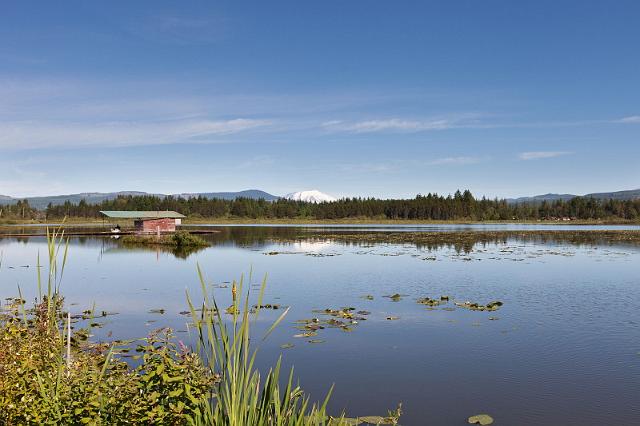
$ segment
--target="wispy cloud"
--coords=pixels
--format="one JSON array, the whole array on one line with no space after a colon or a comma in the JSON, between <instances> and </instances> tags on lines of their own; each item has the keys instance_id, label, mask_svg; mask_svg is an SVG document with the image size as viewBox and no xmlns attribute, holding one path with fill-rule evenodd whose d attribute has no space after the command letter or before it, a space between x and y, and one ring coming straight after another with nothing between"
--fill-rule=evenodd
<instances>
[{"instance_id":1,"label":"wispy cloud","mask_svg":"<svg viewBox=\"0 0 640 426\"><path fill-rule=\"evenodd\" d=\"M619 123L640 123L640 115L636 115L634 116L630 116L622 118L616 121Z\"/></svg>"},{"instance_id":2,"label":"wispy cloud","mask_svg":"<svg viewBox=\"0 0 640 426\"><path fill-rule=\"evenodd\" d=\"M564 151L531 151L529 152L523 152L518 155L519 159L527 161L531 160L535 160L553 158L572 154L572 152Z\"/></svg>"},{"instance_id":3,"label":"wispy cloud","mask_svg":"<svg viewBox=\"0 0 640 426\"><path fill-rule=\"evenodd\" d=\"M112 147L188 143L208 143L221 142L222 137L265 127L272 123L268 120L237 118L228 120L173 120L158 122L138 122L134 121L122 122L85 123L35 122L24 121L14 122L0 122L0 148L25 149L56 147L83 147L106 146Z\"/></svg>"},{"instance_id":4,"label":"wispy cloud","mask_svg":"<svg viewBox=\"0 0 640 426\"><path fill-rule=\"evenodd\" d=\"M338 131L354 133L391 132L417 132L435 130L443 130L460 127L465 127L477 122L476 115L466 115L457 117L442 117L420 120L404 119L400 118L376 119L350 122L338 120L329 121L322 124L323 127L331 131Z\"/></svg>"},{"instance_id":5,"label":"wispy cloud","mask_svg":"<svg viewBox=\"0 0 640 426\"><path fill-rule=\"evenodd\" d=\"M456 157L448 157L440 158L427 162L428 165L464 165L475 164L490 160L489 157L484 157L462 156L458 156Z\"/></svg>"}]
</instances>

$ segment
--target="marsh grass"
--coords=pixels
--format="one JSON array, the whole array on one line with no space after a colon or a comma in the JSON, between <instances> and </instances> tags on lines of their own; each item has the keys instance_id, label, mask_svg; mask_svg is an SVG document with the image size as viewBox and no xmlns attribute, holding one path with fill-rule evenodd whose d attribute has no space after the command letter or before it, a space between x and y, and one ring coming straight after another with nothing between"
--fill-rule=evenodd
<instances>
[{"instance_id":1,"label":"marsh grass","mask_svg":"<svg viewBox=\"0 0 640 426\"><path fill-rule=\"evenodd\" d=\"M260 373L255 367L255 361L258 349L251 349L251 316L255 322L260 314L266 282L266 277L262 284L255 310L251 311L249 301L249 290L242 299L236 295L243 295L244 279L232 283L233 305L225 311L231 313L231 321L223 317L215 299L209 297L201 270L198 268L203 300L202 305L197 311L187 292L187 297L197 336L197 351L211 371L219 371L221 376L215 387L209 400L203 402L200 415L192 421L198 425L227 425L231 426L252 425L320 425L329 424L333 420L326 415L326 407L331 393L330 389L322 404L310 404L309 400L300 387L293 385L293 368L289 373L288 379L283 389L280 384L281 360L262 378ZM263 337L263 341L286 316L288 308L273 323ZM333 424L341 424L340 419L336 419Z\"/></svg>"}]
</instances>

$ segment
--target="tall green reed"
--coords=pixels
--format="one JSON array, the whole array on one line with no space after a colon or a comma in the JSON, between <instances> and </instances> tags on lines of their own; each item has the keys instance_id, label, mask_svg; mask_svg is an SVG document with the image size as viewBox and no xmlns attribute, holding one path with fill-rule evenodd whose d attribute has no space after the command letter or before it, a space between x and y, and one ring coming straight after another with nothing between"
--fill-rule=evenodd
<instances>
[{"instance_id":1,"label":"tall green reed","mask_svg":"<svg viewBox=\"0 0 640 426\"><path fill-rule=\"evenodd\" d=\"M249 291L244 292L244 277L232 282L232 305L224 310L231 318L225 318L215 298L210 296L201 270L198 265L198 270L203 302L197 310L187 291L187 298L197 337L197 351L207 366L220 376L211 394L201 405L200 414L190 420L196 425L243 426L247 425L266 426L348 424L340 418L332 419L325 414L333 386L321 404L311 404L310 399L299 386L293 384L294 370L290 370L287 382L283 389L280 382L281 358L267 373L263 379L255 364L258 348L251 349L251 316L256 322L260 313L266 284L266 276L262 283L255 308L251 309L249 301ZM288 313L288 308L269 327L262 339L266 339Z\"/></svg>"}]
</instances>

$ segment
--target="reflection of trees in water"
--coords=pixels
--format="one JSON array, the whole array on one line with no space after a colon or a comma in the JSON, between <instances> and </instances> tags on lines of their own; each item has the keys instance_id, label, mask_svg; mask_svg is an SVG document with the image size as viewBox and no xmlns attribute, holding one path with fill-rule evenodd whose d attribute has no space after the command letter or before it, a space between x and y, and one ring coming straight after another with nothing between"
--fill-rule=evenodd
<instances>
[{"instance_id":1,"label":"reflection of trees in water","mask_svg":"<svg viewBox=\"0 0 640 426\"><path fill-rule=\"evenodd\" d=\"M436 250L444 248L467 254L479 245L483 247L490 245L503 245L512 242L543 244L596 245L640 245L640 231L598 230L557 231L551 230L485 231L410 232L355 231L351 229L322 228L313 226L303 227L265 227L238 226L216 228L221 232L206 237L213 245L230 245L243 247L262 248L274 243L329 243L363 248L374 244L409 244L419 249Z\"/></svg>"},{"instance_id":2,"label":"reflection of trees in water","mask_svg":"<svg viewBox=\"0 0 640 426\"><path fill-rule=\"evenodd\" d=\"M292 241L304 234L303 228L287 227L274 227L262 226L258 227L246 226L221 227L214 228L219 232L212 234L202 235L202 237L213 245L227 245L243 247L261 248L280 240L287 240ZM183 226L183 229L188 230L189 228ZM191 229L196 229L199 227L195 226Z\"/></svg>"},{"instance_id":3,"label":"reflection of trees in water","mask_svg":"<svg viewBox=\"0 0 640 426\"><path fill-rule=\"evenodd\" d=\"M354 232L335 233L307 233L307 237L294 239L298 241L331 241L332 243L358 247L366 247L376 244L409 244L419 249L436 250L444 248L452 249L458 252L470 253L476 246L503 245L512 242L542 244L542 245L559 244L578 246L612 245L635 246L640 245L640 232L636 231L480 231L458 232Z\"/></svg>"},{"instance_id":4,"label":"reflection of trees in water","mask_svg":"<svg viewBox=\"0 0 640 426\"><path fill-rule=\"evenodd\" d=\"M206 246L188 247L180 247L164 245L135 244L127 243L125 244L117 240L110 240L109 248L105 245L102 251L102 254L106 255L114 253L131 252L135 251L140 252L151 252L159 254L171 254L177 258L186 259L191 255L207 248Z\"/></svg>"},{"instance_id":5,"label":"reflection of trees in water","mask_svg":"<svg viewBox=\"0 0 640 426\"><path fill-rule=\"evenodd\" d=\"M218 233L201 236L213 246L234 246L247 248L260 249L275 243L310 244L335 244L363 248L377 244L401 244L431 251L446 248L461 253L469 253L479 246L500 245L516 242L542 244L561 244L579 246L611 245L636 246L640 245L640 231L600 230L555 231L551 230L499 231L450 231L410 232L356 231L352 228L342 230L334 228L307 227L263 226L222 226L214 228ZM178 258L184 259L206 247L178 247L155 245L123 245L120 241L107 237L83 237L70 237L69 245L92 246L99 246L103 255L115 251L137 250L169 253ZM26 244L30 241L45 241L46 237L16 237L1 238Z\"/></svg>"}]
</instances>

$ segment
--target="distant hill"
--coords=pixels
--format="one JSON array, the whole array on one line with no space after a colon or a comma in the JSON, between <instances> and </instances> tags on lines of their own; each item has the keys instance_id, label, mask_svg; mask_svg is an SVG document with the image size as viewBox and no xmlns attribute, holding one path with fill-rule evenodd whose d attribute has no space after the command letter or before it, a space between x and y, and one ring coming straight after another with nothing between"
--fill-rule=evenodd
<instances>
[{"instance_id":1,"label":"distant hill","mask_svg":"<svg viewBox=\"0 0 640 426\"><path fill-rule=\"evenodd\" d=\"M583 195L581 197L605 200L611 199L618 200L629 200L640 199L640 189L636 189L634 190L628 190L612 192L595 193L591 193ZM531 203L547 201L551 202L558 200L569 200L581 195L567 194L558 194L550 193L548 194L540 195L529 197L523 197L512 199L507 199L508 202L513 203Z\"/></svg>"},{"instance_id":2,"label":"distant hill","mask_svg":"<svg viewBox=\"0 0 640 426\"><path fill-rule=\"evenodd\" d=\"M101 193L84 193L36 197L26 197L30 205L38 209L45 209L50 202L53 205L59 205L63 204L67 201L76 204L83 200L90 204L95 204L107 200L111 200L121 196L139 196L148 195L160 197L165 197L169 195L165 194L159 194L136 191L119 191L121 192ZM232 192L189 193L177 194L170 194L173 196L187 198L202 196L209 199L217 198L224 199L234 199L240 197L258 199L262 198L269 201L272 201L281 198L260 190L244 190L246 191ZM0 195L0 205L15 204L20 198L15 198L3 195Z\"/></svg>"},{"instance_id":3,"label":"distant hill","mask_svg":"<svg viewBox=\"0 0 640 426\"><path fill-rule=\"evenodd\" d=\"M596 193L588 194L584 197L591 197L601 199L629 200L638 199L640 198L640 189L636 189L634 190L627 190L614 192Z\"/></svg>"},{"instance_id":4,"label":"distant hill","mask_svg":"<svg viewBox=\"0 0 640 426\"><path fill-rule=\"evenodd\" d=\"M527 197L523 197L507 199L508 202L513 203L533 203L537 202L550 201L563 200L565 201L577 197L577 195L569 194L559 194L550 193L546 194Z\"/></svg>"}]
</instances>

